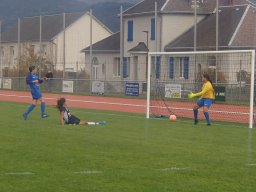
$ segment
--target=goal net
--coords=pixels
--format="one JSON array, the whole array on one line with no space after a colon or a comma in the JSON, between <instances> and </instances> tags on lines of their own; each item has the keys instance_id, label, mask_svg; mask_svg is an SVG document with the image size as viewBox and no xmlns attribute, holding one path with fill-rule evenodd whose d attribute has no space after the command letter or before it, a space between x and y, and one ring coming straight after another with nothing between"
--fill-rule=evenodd
<instances>
[{"instance_id":1,"label":"goal net","mask_svg":"<svg viewBox=\"0 0 256 192\"><path fill-rule=\"evenodd\" d=\"M148 56L148 75L147 84L148 88L147 101L147 117L162 118L169 117L169 115L174 114L178 117L183 118L193 118L193 114L192 109L196 102L196 99L188 100L187 95L191 92L199 92L202 87L202 74L206 73L210 75L212 81L214 86L216 97L215 102L210 111L212 121L223 121L243 123L248 123L252 129L253 123L254 83L255 50L235 50L233 51L212 51L190 52L162 52L158 53L150 52ZM200 117L198 118L203 118L202 112Z\"/></svg>"}]
</instances>

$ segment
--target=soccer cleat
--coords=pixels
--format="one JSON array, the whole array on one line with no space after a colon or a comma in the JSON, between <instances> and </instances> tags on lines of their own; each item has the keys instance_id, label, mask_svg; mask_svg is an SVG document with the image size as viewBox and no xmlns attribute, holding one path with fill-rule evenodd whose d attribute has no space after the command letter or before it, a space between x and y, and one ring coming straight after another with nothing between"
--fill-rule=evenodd
<instances>
[{"instance_id":1,"label":"soccer cleat","mask_svg":"<svg viewBox=\"0 0 256 192\"><path fill-rule=\"evenodd\" d=\"M28 116L27 113L23 113L23 116L24 120L27 120Z\"/></svg>"},{"instance_id":2,"label":"soccer cleat","mask_svg":"<svg viewBox=\"0 0 256 192\"><path fill-rule=\"evenodd\" d=\"M41 118L47 118L49 116L47 114L43 114L42 113Z\"/></svg>"},{"instance_id":3,"label":"soccer cleat","mask_svg":"<svg viewBox=\"0 0 256 192\"><path fill-rule=\"evenodd\" d=\"M198 124L198 120L195 120L194 123L194 125L197 125Z\"/></svg>"},{"instance_id":4,"label":"soccer cleat","mask_svg":"<svg viewBox=\"0 0 256 192\"><path fill-rule=\"evenodd\" d=\"M211 124L207 124L207 126L211 126Z\"/></svg>"},{"instance_id":5,"label":"soccer cleat","mask_svg":"<svg viewBox=\"0 0 256 192\"><path fill-rule=\"evenodd\" d=\"M104 121L102 122L97 122L94 124L99 125L105 125L107 123Z\"/></svg>"}]
</instances>

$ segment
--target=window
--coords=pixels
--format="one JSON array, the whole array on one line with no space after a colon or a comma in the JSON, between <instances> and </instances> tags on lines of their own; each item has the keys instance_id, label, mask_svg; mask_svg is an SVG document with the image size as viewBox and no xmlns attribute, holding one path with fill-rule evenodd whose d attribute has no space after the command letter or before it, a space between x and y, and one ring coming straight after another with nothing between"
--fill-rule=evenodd
<instances>
[{"instance_id":1,"label":"window","mask_svg":"<svg viewBox=\"0 0 256 192\"><path fill-rule=\"evenodd\" d=\"M99 79L98 78L98 74L99 62L97 57L93 57L92 62L92 78L95 80Z\"/></svg>"},{"instance_id":2,"label":"window","mask_svg":"<svg viewBox=\"0 0 256 192\"><path fill-rule=\"evenodd\" d=\"M183 64L183 58L177 58L177 62L179 69L179 77L182 78L183 78L184 71Z\"/></svg>"},{"instance_id":3,"label":"window","mask_svg":"<svg viewBox=\"0 0 256 192\"><path fill-rule=\"evenodd\" d=\"M156 74L156 67L155 58L153 55L151 58L151 74Z\"/></svg>"},{"instance_id":4,"label":"window","mask_svg":"<svg viewBox=\"0 0 256 192\"><path fill-rule=\"evenodd\" d=\"M214 56L208 56L208 67L214 69L216 68L216 57Z\"/></svg>"},{"instance_id":5,"label":"window","mask_svg":"<svg viewBox=\"0 0 256 192\"><path fill-rule=\"evenodd\" d=\"M176 62L177 68L179 71L179 78L181 78L188 79L189 77L189 57L178 57L180 58L176 58Z\"/></svg>"},{"instance_id":6,"label":"window","mask_svg":"<svg viewBox=\"0 0 256 192\"><path fill-rule=\"evenodd\" d=\"M184 57L183 60L183 67L184 65L183 72L183 76L185 79L189 79L189 57Z\"/></svg>"},{"instance_id":7,"label":"window","mask_svg":"<svg viewBox=\"0 0 256 192\"><path fill-rule=\"evenodd\" d=\"M113 71L113 76L116 77L120 77L120 58L118 57L116 58L114 58Z\"/></svg>"},{"instance_id":8,"label":"window","mask_svg":"<svg viewBox=\"0 0 256 192\"><path fill-rule=\"evenodd\" d=\"M31 45L31 51L34 55L35 51L35 45Z\"/></svg>"},{"instance_id":9,"label":"window","mask_svg":"<svg viewBox=\"0 0 256 192\"><path fill-rule=\"evenodd\" d=\"M15 52L14 51L14 46L10 46L10 56L14 56Z\"/></svg>"},{"instance_id":10,"label":"window","mask_svg":"<svg viewBox=\"0 0 256 192\"><path fill-rule=\"evenodd\" d=\"M130 42L134 41L133 40L133 21L131 20L129 21L128 22L128 39L126 39Z\"/></svg>"},{"instance_id":11,"label":"window","mask_svg":"<svg viewBox=\"0 0 256 192\"><path fill-rule=\"evenodd\" d=\"M169 77L170 79L174 79L174 59L175 58L171 57L169 59Z\"/></svg>"},{"instance_id":12,"label":"window","mask_svg":"<svg viewBox=\"0 0 256 192\"><path fill-rule=\"evenodd\" d=\"M92 72L93 73L92 76L93 80L97 80L98 78L98 67L100 66L96 65L93 65Z\"/></svg>"},{"instance_id":13,"label":"window","mask_svg":"<svg viewBox=\"0 0 256 192\"><path fill-rule=\"evenodd\" d=\"M151 21L151 40L155 40L155 18L152 18Z\"/></svg>"},{"instance_id":14,"label":"window","mask_svg":"<svg viewBox=\"0 0 256 192\"><path fill-rule=\"evenodd\" d=\"M198 69L198 73L201 74L202 72L202 65L200 64L198 64L198 68L196 69Z\"/></svg>"},{"instance_id":15,"label":"window","mask_svg":"<svg viewBox=\"0 0 256 192\"><path fill-rule=\"evenodd\" d=\"M102 74L105 75L106 71L106 67L104 62L102 65Z\"/></svg>"},{"instance_id":16,"label":"window","mask_svg":"<svg viewBox=\"0 0 256 192\"><path fill-rule=\"evenodd\" d=\"M199 64L197 66L197 81L201 81L202 73L202 66L203 65Z\"/></svg>"},{"instance_id":17,"label":"window","mask_svg":"<svg viewBox=\"0 0 256 192\"><path fill-rule=\"evenodd\" d=\"M155 78L158 79L160 78L161 74L161 56L156 56L158 57L152 56L151 59L152 63L151 64L151 73L154 74L155 74Z\"/></svg>"},{"instance_id":18,"label":"window","mask_svg":"<svg viewBox=\"0 0 256 192\"><path fill-rule=\"evenodd\" d=\"M160 79L161 71L161 57L159 56L157 56L156 61L156 79Z\"/></svg>"},{"instance_id":19,"label":"window","mask_svg":"<svg viewBox=\"0 0 256 192\"><path fill-rule=\"evenodd\" d=\"M0 47L0 55L3 56L4 56L4 47Z\"/></svg>"},{"instance_id":20,"label":"window","mask_svg":"<svg viewBox=\"0 0 256 192\"><path fill-rule=\"evenodd\" d=\"M124 57L123 60L123 78L126 78L130 76L130 58L126 57Z\"/></svg>"},{"instance_id":21,"label":"window","mask_svg":"<svg viewBox=\"0 0 256 192\"><path fill-rule=\"evenodd\" d=\"M47 45L42 45L42 53L43 55L47 55Z\"/></svg>"},{"instance_id":22,"label":"window","mask_svg":"<svg viewBox=\"0 0 256 192\"><path fill-rule=\"evenodd\" d=\"M93 57L92 62L93 65L99 65L99 62L97 57Z\"/></svg>"}]
</instances>

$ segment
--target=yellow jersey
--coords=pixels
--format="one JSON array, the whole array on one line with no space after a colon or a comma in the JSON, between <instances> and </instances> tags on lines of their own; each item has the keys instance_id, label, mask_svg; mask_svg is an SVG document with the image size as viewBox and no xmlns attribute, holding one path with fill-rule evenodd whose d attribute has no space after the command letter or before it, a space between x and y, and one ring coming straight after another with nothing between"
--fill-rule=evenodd
<instances>
[{"instance_id":1,"label":"yellow jersey","mask_svg":"<svg viewBox=\"0 0 256 192\"><path fill-rule=\"evenodd\" d=\"M196 94L197 97L209 99L215 99L215 95L213 86L212 85L209 81L208 81L204 83L202 89L202 91L197 93Z\"/></svg>"}]
</instances>

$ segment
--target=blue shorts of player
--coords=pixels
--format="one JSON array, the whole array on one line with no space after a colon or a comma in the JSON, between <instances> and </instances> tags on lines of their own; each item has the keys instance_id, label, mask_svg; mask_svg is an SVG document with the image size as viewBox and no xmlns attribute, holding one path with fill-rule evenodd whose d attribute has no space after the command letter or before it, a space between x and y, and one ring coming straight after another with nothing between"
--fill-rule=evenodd
<instances>
[{"instance_id":1,"label":"blue shorts of player","mask_svg":"<svg viewBox=\"0 0 256 192\"><path fill-rule=\"evenodd\" d=\"M37 100L41 98L42 98L42 94L41 93L38 89L33 89L35 90L31 90L31 92L33 100Z\"/></svg>"},{"instance_id":2,"label":"blue shorts of player","mask_svg":"<svg viewBox=\"0 0 256 192\"><path fill-rule=\"evenodd\" d=\"M214 99L204 98L200 99L197 103L197 105L200 107L207 107L209 109L214 102Z\"/></svg>"}]
</instances>

